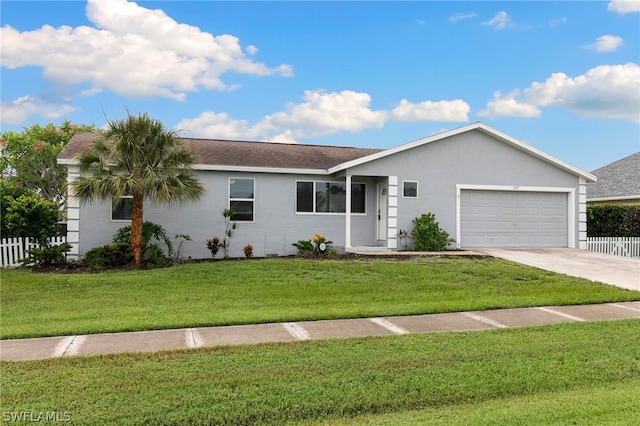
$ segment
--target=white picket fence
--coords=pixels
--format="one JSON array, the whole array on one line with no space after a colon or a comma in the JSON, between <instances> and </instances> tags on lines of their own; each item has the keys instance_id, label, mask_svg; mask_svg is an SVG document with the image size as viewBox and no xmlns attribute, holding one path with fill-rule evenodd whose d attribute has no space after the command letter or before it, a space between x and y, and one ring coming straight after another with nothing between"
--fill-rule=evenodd
<instances>
[{"instance_id":1,"label":"white picket fence","mask_svg":"<svg viewBox=\"0 0 640 426\"><path fill-rule=\"evenodd\" d=\"M589 237L587 240L587 250L602 253L615 255L634 258L640 258L640 237Z\"/></svg>"},{"instance_id":2,"label":"white picket fence","mask_svg":"<svg viewBox=\"0 0 640 426\"><path fill-rule=\"evenodd\" d=\"M40 246L36 241L29 238L13 238L9 239L0 239L0 267L11 267L20 265L20 260L29 256L25 252L30 249L40 247ZM50 239L50 245L58 245L66 242L66 237L55 237Z\"/></svg>"}]
</instances>

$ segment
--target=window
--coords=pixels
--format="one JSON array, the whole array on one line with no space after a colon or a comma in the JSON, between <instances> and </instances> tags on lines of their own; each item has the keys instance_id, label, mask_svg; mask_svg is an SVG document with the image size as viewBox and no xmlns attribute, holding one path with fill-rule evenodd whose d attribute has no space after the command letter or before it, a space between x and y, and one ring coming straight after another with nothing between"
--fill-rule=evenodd
<instances>
[{"instance_id":1,"label":"window","mask_svg":"<svg viewBox=\"0 0 640 426\"><path fill-rule=\"evenodd\" d=\"M296 189L296 212L301 213L346 213L346 183L342 182L322 182L298 181ZM362 183L352 183L351 190L351 213L365 214L365 204L366 185Z\"/></svg>"},{"instance_id":2,"label":"window","mask_svg":"<svg viewBox=\"0 0 640 426\"><path fill-rule=\"evenodd\" d=\"M418 182L414 181L403 181L403 197L406 198L418 198Z\"/></svg>"},{"instance_id":3,"label":"window","mask_svg":"<svg viewBox=\"0 0 640 426\"><path fill-rule=\"evenodd\" d=\"M254 221L254 179L241 179L231 178L229 181L229 208L235 212L231 217L231 221L243 221L250 222Z\"/></svg>"},{"instance_id":4,"label":"window","mask_svg":"<svg viewBox=\"0 0 640 426\"><path fill-rule=\"evenodd\" d=\"M132 218L133 200L133 196L124 196L120 198L119 202L113 201L112 204L111 216L111 220L116 221L130 221Z\"/></svg>"}]
</instances>

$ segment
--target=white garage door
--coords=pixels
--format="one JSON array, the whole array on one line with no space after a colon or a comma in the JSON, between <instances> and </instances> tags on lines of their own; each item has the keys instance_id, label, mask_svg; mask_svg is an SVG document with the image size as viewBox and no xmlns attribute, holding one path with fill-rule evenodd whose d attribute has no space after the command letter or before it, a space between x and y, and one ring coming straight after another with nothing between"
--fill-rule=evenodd
<instances>
[{"instance_id":1,"label":"white garage door","mask_svg":"<svg viewBox=\"0 0 640 426\"><path fill-rule=\"evenodd\" d=\"M568 232L567 193L527 192L479 190L462 190L460 204L460 247L568 247Z\"/></svg>"}]
</instances>

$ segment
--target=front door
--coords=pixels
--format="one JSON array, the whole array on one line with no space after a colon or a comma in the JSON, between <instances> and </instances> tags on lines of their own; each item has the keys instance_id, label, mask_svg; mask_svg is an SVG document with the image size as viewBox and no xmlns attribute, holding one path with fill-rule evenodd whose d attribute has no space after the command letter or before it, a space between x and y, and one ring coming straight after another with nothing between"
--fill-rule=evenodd
<instances>
[{"instance_id":1,"label":"front door","mask_svg":"<svg viewBox=\"0 0 640 426\"><path fill-rule=\"evenodd\" d=\"M385 182L377 185L377 209L377 239L381 241L387 239L387 211L388 203L387 199L388 195L388 186Z\"/></svg>"}]
</instances>

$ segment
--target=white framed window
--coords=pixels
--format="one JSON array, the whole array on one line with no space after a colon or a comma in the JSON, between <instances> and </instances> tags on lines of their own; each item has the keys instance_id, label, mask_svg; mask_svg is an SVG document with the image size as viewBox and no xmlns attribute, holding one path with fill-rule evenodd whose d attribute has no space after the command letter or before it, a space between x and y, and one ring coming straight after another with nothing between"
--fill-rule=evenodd
<instances>
[{"instance_id":1,"label":"white framed window","mask_svg":"<svg viewBox=\"0 0 640 426\"><path fill-rule=\"evenodd\" d=\"M416 181L403 181L403 198L418 198L418 182Z\"/></svg>"},{"instance_id":2,"label":"white framed window","mask_svg":"<svg viewBox=\"0 0 640 426\"><path fill-rule=\"evenodd\" d=\"M255 180L252 178L229 178L229 208L235 212L231 217L231 221L238 222L254 222Z\"/></svg>"},{"instance_id":3,"label":"white framed window","mask_svg":"<svg viewBox=\"0 0 640 426\"><path fill-rule=\"evenodd\" d=\"M111 221L129 221L132 219L133 201L133 196L122 196L118 202L115 200L112 201L111 212Z\"/></svg>"},{"instance_id":4,"label":"white framed window","mask_svg":"<svg viewBox=\"0 0 640 426\"><path fill-rule=\"evenodd\" d=\"M316 181L298 181L296 184L296 213L342 214L346 213L346 182ZM366 214L366 184L362 183L351 183L351 213L358 214Z\"/></svg>"}]
</instances>

